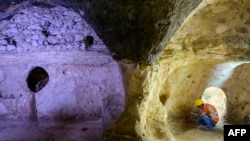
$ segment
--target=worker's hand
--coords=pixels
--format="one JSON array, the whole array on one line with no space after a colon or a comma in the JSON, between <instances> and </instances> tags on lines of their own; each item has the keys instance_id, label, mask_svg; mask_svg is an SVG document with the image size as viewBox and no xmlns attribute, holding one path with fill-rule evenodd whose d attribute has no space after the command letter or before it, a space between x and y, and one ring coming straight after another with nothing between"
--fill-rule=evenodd
<instances>
[{"instance_id":1,"label":"worker's hand","mask_svg":"<svg viewBox=\"0 0 250 141\"><path fill-rule=\"evenodd\" d=\"M203 111L200 115L200 117L202 117L206 115L205 111L204 113Z\"/></svg>"},{"instance_id":2,"label":"worker's hand","mask_svg":"<svg viewBox=\"0 0 250 141\"><path fill-rule=\"evenodd\" d=\"M207 116L211 118L211 115L210 114L206 114Z\"/></svg>"}]
</instances>

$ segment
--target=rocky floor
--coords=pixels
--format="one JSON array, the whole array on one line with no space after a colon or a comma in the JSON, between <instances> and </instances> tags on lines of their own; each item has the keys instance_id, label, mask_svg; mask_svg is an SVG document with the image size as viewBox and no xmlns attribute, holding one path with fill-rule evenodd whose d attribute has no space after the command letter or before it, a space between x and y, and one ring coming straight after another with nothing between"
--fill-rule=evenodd
<instances>
[{"instance_id":1,"label":"rocky floor","mask_svg":"<svg viewBox=\"0 0 250 141\"><path fill-rule=\"evenodd\" d=\"M102 121L97 121L0 121L0 137L1 141L103 141L103 126ZM217 141L223 141L223 125L217 125L213 131L205 131L198 127L191 128L185 132L178 135L174 135L176 141L212 141L210 140Z\"/></svg>"},{"instance_id":2,"label":"rocky floor","mask_svg":"<svg viewBox=\"0 0 250 141\"><path fill-rule=\"evenodd\" d=\"M102 127L103 129L102 121L0 121L0 140L3 141L100 141L102 140L103 132Z\"/></svg>"},{"instance_id":3,"label":"rocky floor","mask_svg":"<svg viewBox=\"0 0 250 141\"><path fill-rule=\"evenodd\" d=\"M196 127L190 129L185 132L178 135L174 135L175 139L175 141L223 141L224 139L224 135L223 124L219 124L212 130L214 131L204 131L201 127L197 126L194 126Z\"/></svg>"}]
</instances>

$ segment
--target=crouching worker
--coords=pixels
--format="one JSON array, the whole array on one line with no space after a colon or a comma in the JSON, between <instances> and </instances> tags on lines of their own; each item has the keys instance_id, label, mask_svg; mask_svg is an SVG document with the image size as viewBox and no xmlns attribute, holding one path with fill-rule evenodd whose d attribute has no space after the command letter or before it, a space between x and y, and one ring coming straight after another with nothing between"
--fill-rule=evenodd
<instances>
[{"instance_id":1,"label":"crouching worker","mask_svg":"<svg viewBox=\"0 0 250 141\"><path fill-rule=\"evenodd\" d=\"M194 102L194 106L198 108L200 113L197 120L196 119L196 123L205 127L205 130L213 130L213 129L219 120L219 116L217 111L215 107L212 105L208 103L202 103L204 102L200 99L196 99Z\"/></svg>"}]
</instances>

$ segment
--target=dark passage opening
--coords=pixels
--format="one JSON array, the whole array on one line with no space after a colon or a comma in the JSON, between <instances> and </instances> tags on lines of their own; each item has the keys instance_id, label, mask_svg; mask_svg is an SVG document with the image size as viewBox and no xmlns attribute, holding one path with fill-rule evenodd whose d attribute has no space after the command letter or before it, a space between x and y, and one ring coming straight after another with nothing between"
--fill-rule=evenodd
<instances>
[{"instance_id":1,"label":"dark passage opening","mask_svg":"<svg viewBox=\"0 0 250 141\"><path fill-rule=\"evenodd\" d=\"M49 80L49 76L45 69L42 69L44 68L36 66L38 67L36 67L30 71L26 81L27 81L28 87L32 92L36 92L40 91L43 87L45 87Z\"/></svg>"}]
</instances>

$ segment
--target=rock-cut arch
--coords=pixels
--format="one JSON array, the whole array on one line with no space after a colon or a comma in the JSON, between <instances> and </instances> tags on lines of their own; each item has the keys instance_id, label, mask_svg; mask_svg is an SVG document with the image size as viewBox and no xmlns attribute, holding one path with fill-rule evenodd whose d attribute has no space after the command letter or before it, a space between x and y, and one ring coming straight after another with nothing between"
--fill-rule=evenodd
<instances>
[{"instance_id":1,"label":"rock-cut arch","mask_svg":"<svg viewBox=\"0 0 250 141\"><path fill-rule=\"evenodd\" d=\"M219 119L219 123L223 123L223 118L225 114L226 108L226 96L224 92L221 88L215 87L208 87L210 88L206 88L202 95L202 99L204 102L205 103L209 103L215 106L218 112L220 120Z\"/></svg>"}]
</instances>

